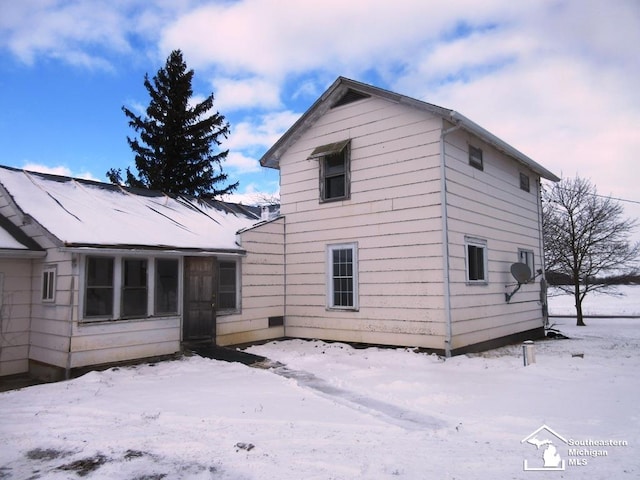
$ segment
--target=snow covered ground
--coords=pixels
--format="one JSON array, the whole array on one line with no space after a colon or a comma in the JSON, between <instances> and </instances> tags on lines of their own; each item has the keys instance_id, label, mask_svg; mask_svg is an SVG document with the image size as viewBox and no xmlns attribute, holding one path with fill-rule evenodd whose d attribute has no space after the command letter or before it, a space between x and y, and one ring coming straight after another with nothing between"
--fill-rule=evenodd
<instances>
[{"instance_id":1,"label":"snow covered ground","mask_svg":"<svg viewBox=\"0 0 640 480\"><path fill-rule=\"evenodd\" d=\"M621 479L640 479L640 319L590 319L584 328L575 327L573 318L553 320L570 339L536 342L536 364L524 367L520 344L479 354L445 359L406 349L356 349L343 344L293 340L252 347L250 351L284 365L267 370L195 357L155 364L93 372L73 380L0 393L0 479L65 479L72 478L148 480L171 479ZM640 313L639 287L629 287L625 298L597 298L592 308L610 312ZM553 297L550 312L563 313L568 299ZM525 471L525 460L528 468L542 468L547 472Z\"/></svg>"}]
</instances>

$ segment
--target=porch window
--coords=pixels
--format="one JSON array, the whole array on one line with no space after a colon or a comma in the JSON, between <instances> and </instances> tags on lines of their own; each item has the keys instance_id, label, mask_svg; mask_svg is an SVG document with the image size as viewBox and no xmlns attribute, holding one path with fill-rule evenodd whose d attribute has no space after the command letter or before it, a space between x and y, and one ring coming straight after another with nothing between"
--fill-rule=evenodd
<instances>
[{"instance_id":1,"label":"porch window","mask_svg":"<svg viewBox=\"0 0 640 480\"><path fill-rule=\"evenodd\" d=\"M155 314L174 314L178 313L179 263L177 259L157 259L155 266Z\"/></svg>"},{"instance_id":2,"label":"porch window","mask_svg":"<svg viewBox=\"0 0 640 480\"><path fill-rule=\"evenodd\" d=\"M469 238L465 238L466 260L466 266L467 282L472 283L487 283L487 266L486 241L484 240Z\"/></svg>"},{"instance_id":3,"label":"porch window","mask_svg":"<svg viewBox=\"0 0 640 480\"><path fill-rule=\"evenodd\" d=\"M320 167L320 202L349 199L350 195L350 140L342 141L318 147L314 150L309 158L318 158Z\"/></svg>"},{"instance_id":4,"label":"porch window","mask_svg":"<svg viewBox=\"0 0 640 480\"><path fill-rule=\"evenodd\" d=\"M483 153L481 149L473 146L469 144L469 163L471 166L480 170L483 170Z\"/></svg>"},{"instance_id":5,"label":"porch window","mask_svg":"<svg viewBox=\"0 0 640 480\"><path fill-rule=\"evenodd\" d=\"M85 317L104 317L113 315L114 285L114 259L107 257L87 257L86 266L86 283L85 306Z\"/></svg>"},{"instance_id":6,"label":"porch window","mask_svg":"<svg viewBox=\"0 0 640 480\"><path fill-rule=\"evenodd\" d=\"M342 245L332 245L328 246L327 264L328 268L328 295L327 307L333 309L341 309L356 310L358 307L358 283L357 244L344 244Z\"/></svg>"},{"instance_id":7,"label":"porch window","mask_svg":"<svg viewBox=\"0 0 640 480\"><path fill-rule=\"evenodd\" d=\"M142 317L147 315L147 259L123 259L122 267L123 271L121 316L124 318Z\"/></svg>"},{"instance_id":8,"label":"porch window","mask_svg":"<svg viewBox=\"0 0 640 480\"><path fill-rule=\"evenodd\" d=\"M217 311L232 311L237 310L237 263L234 261L218 261L218 282L217 305Z\"/></svg>"},{"instance_id":9,"label":"porch window","mask_svg":"<svg viewBox=\"0 0 640 480\"><path fill-rule=\"evenodd\" d=\"M43 272L42 291L42 296L41 298L43 302L55 302L56 282L56 267L46 267Z\"/></svg>"}]
</instances>

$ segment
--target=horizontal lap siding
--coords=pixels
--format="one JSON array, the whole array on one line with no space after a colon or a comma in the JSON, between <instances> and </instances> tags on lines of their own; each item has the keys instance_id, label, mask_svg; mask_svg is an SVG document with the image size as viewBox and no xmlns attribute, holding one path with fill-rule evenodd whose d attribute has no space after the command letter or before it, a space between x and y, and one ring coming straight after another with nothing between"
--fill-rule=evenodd
<instances>
[{"instance_id":1,"label":"horizontal lap siding","mask_svg":"<svg viewBox=\"0 0 640 480\"><path fill-rule=\"evenodd\" d=\"M440 121L426 113L379 99L370 99L331 110L306 132L282 158L280 163L282 213L286 217L287 261L287 300L286 331L287 336L385 344L416 345L441 349L444 337L442 267L439 147ZM326 309L326 245L357 242L359 262L359 311L338 311ZM319 203L319 160L307 158L315 147L351 138L351 199L344 201Z\"/></svg>"},{"instance_id":2,"label":"horizontal lap siding","mask_svg":"<svg viewBox=\"0 0 640 480\"><path fill-rule=\"evenodd\" d=\"M217 343L221 345L239 344L277 338L284 336L284 326L269 327L269 317L277 317L284 316L284 218L280 218L260 225L241 233L241 246L247 253L242 262L241 313L231 315L219 316L217 320Z\"/></svg>"},{"instance_id":3,"label":"horizontal lap siding","mask_svg":"<svg viewBox=\"0 0 640 480\"><path fill-rule=\"evenodd\" d=\"M457 132L447 137L446 150L447 174L447 202L450 250L451 306L453 339L451 348L457 348L541 327L542 319L538 282L523 286L508 304L505 300L505 293L512 291L516 286L510 272L510 265L518 261L518 249L528 249L534 251L535 269L541 268L537 196L537 176L493 148L462 132ZM466 285L465 235L487 240L488 268L488 285ZM483 150L484 171L471 167L468 162L468 143ZM520 190L520 171L530 176L531 192Z\"/></svg>"},{"instance_id":4,"label":"horizontal lap siding","mask_svg":"<svg viewBox=\"0 0 640 480\"><path fill-rule=\"evenodd\" d=\"M106 323L81 323L74 328L74 333L71 343L71 368L81 367L148 357L171 354L180 350L180 317L168 317L129 321L122 320Z\"/></svg>"},{"instance_id":5,"label":"horizontal lap siding","mask_svg":"<svg viewBox=\"0 0 640 480\"><path fill-rule=\"evenodd\" d=\"M31 269L32 265L32 260L0 259L0 272L3 278L2 284L0 318L0 376L24 373L28 371L30 312Z\"/></svg>"}]
</instances>

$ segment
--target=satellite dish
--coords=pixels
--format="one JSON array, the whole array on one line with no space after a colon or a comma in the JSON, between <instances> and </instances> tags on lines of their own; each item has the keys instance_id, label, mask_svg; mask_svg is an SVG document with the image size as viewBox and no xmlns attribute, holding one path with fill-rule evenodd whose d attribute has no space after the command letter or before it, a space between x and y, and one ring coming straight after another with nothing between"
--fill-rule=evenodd
<instances>
[{"instance_id":1,"label":"satellite dish","mask_svg":"<svg viewBox=\"0 0 640 480\"><path fill-rule=\"evenodd\" d=\"M510 270L512 275L516 280L520 284L527 283L531 278L531 271L527 264L521 263L515 263L511 265Z\"/></svg>"}]
</instances>

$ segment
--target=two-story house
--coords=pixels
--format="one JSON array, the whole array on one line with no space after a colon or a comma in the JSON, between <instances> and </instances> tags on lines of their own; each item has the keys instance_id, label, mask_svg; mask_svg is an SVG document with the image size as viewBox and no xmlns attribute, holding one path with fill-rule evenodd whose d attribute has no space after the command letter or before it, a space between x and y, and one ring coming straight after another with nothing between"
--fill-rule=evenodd
<instances>
[{"instance_id":1,"label":"two-story house","mask_svg":"<svg viewBox=\"0 0 640 480\"><path fill-rule=\"evenodd\" d=\"M263 156L260 164L280 171L281 215L267 221L244 207L0 167L0 375L28 372L57 379L79 368L178 352L186 342L197 340L232 345L289 337L419 347L450 355L544 335L546 293L540 272L544 270L540 192L540 179L559 180L553 173L457 112L345 78L339 78ZM517 286L510 270L513 264L526 264L532 278Z\"/></svg>"}]
</instances>

